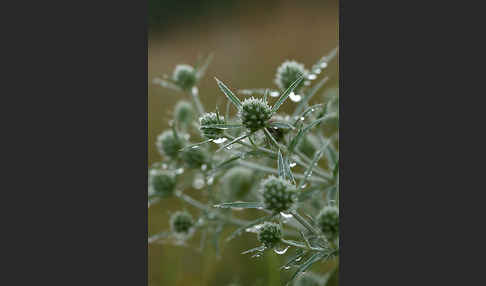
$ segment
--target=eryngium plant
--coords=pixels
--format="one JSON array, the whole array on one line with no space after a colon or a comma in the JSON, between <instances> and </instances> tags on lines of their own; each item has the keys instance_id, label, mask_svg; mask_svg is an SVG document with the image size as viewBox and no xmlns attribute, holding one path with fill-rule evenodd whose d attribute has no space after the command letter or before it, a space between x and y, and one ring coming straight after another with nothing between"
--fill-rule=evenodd
<instances>
[{"instance_id":1,"label":"eryngium plant","mask_svg":"<svg viewBox=\"0 0 486 286\"><path fill-rule=\"evenodd\" d=\"M302 64L295 61L286 61L278 67L274 81L278 88L250 89L239 90L240 98L222 81L215 78L218 87L227 100L225 116L221 115L218 106L207 112L200 100L197 85L211 61L212 55L193 67L188 65L178 65L173 72L172 80L156 78L153 83L187 94L192 102L182 101L177 104L169 129L162 132L157 139L156 145L163 158L162 162L154 164L149 170L149 206L171 196L175 196L199 212L195 218L186 210L174 212L170 219L170 230L150 236L149 243L165 243L186 244L196 232L201 232L200 249L207 244L206 239L212 236L215 249L219 257L220 238L224 227L236 227L229 236L225 237L225 243L246 232L256 234L256 247L241 253L258 257L270 249L279 254L294 252L282 269L295 269L288 283L295 285L325 285L331 272L321 275L308 271L313 264L337 259L339 255L339 143L338 136L339 109L337 89L327 88L320 99L315 95L325 87L330 75L323 73L331 60L335 59L337 48L321 59L308 70ZM230 209L256 209L262 215L250 221L239 218ZM192 176L192 187L200 191L205 201L196 200L183 190L191 186L186 183L188 176ZM281 113L280 107L289 101L289 97L295 110L290 114ZM325 76L318 80L322 72ZM233 105L235 112L230 112Z\"/></svg>"}]
</instances>

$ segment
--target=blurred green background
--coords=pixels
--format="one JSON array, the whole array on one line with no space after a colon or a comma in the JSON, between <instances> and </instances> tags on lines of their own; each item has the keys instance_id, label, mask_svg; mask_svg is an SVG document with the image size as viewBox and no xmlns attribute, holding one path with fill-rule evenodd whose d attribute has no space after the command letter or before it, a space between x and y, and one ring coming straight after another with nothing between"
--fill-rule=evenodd
<instances>
[{"instance_id":1,"label":"blurred green background","mask_svg":"<svg viewBox=\"0 0 486 286\"><path fill-rule=\"evenodd\" d=\"M277 67L286 59L293 59L303 63L309 68L317 60L338 45L338 27L339 17L337 0L304 1L288 0L209 0L203 1L149 0L148 63L148 96L149 106L148 155L149 165L162 159L155 147L155 137L167 128L175 104L185 96L151 83L153 78L171 74L175 65L181 63L194 64L199 56L214 52L214 59L199 87L201 99L207 110L213 110L217 104L222 108L226 100L215 84L214 75L222 80L233 89L275 87L273 81ZM235 281L242 285L284 285L291 273L279 269L288 257L270 252L259 258L241 255L242 251L256 246L256 235L246 234L227 244L222 244L222 259L217 259L211 246L206 246L202 254L193 249L199 246L199 235L195 235L189 242L194 248L151 243L148 250L149 263L148 280L151 286L188 285L227 285ZM169 199L149 208L149 235L168 229L169 212L184 208L178 199ZM328 266L324 264L311 268L317 272L324 272ZM197 197L197 190L185 190L192 196ZM195 216L197 212L192 207L184 207ZM329 85L337 85L338 77L334 77ZM284 108L292 109L294 103L288 102ZM242 212L241 217L249 215L256 215Z\"/></svg>"}]
</instances>

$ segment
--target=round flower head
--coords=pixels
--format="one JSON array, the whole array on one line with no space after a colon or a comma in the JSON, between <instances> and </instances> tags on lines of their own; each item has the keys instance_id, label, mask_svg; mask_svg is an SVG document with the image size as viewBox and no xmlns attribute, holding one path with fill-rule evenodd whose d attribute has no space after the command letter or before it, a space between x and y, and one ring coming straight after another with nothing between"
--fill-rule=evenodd
<instances>
[{"instance_id":1,"label":"round flower head","mask_svg":"<svg viewBox=\"0 0 486 286\"><path fill-rule=\"evenodd\" d=\"M211 112L212 113L206 113L202 115L199 119L200 125L200 130L203 136L208 139L217 139L221 137L222 137L223 133L224 130L216 128L206 127L208 126L218 124L224 124L225 122L224 118L223 116L219 116L215 113Z\"/></svg>"},{"instance_id":2,"label":"round flower head","mask_svg":"<svg viewBox=\"0 0 486 286\"><path fill-rule=\"evenodd\" d=\"M239 113L242 123L245 127L251 131L255 131L260 129L264 127L266 123L271 117L272 114L270 106L269 107L268 102L262 99L257 99L252 97L245 99L242 103L242 107Z\"/></svg>"},{"instance_id":3,"label":"round flower head","mask_svg":"<svg viewBox=\"0 0 486 286\"><path fill-rule=\"evenodd\" d=\"M149 173L149 193L157 195L161 197L168 197L172 195L175 189L176 183L175 176L167 171L152 169Z\"/></svg>"},{"instance_id":4,"label":"round flower head","mask_svg":"<svg viewBox=\"0 0 486 286\"><path fill-rule=\"evenodd\" d=\"M262 182L263 188L263 197L265 208L272 211L276 213L289 210L293 206L297 199L297 193L295 188L289 181L273 176L271 176Z\"/></svg>"},{"instance_id":5,"label":"round flower head","mask_svg":"<svg viewBox=\"0 0 486 286\"><path fill-rule=\"evenodd\" d=\"M295 281L293 285L296 286L316 286L325 285L322 283L328 281L324 279L323 279L319 276L311 272L306 272L298 277Z\"/></svg>"},{"instance_id":6,"label":"round flower head","mask_svg":"<svg viewBox=\"0 0 486 286\"><path fill-rule=\"evenodd\" d=\"M177 156L179 152L184 146L184 142L181 136L181 134L176 138L172 130L166 130L157 137L156 145L158 150L160 154L173 158Z\"/></svg>"},{"instance_id":7,"label":"round flower head","mask_svg":"<svg viewBox=\"0 0 486 286\"><path fill-rule=\"evenodd\" d=\"M288 89L292 83L296 81L301 75L305 75L309 72L304 68L304 65L295 61L286 61L281 64L277 70L275 81L276 85L282 90ZM293 90L297 91L304 85L304 81L301 81L297 87Z\"/></svg>"},{"instance_id":8,"label":"round flower head","mask_svg":"<svg viewBox=\"0 0 486 286\"><path fill-rule=\"evenodd\" d=\"M325 234L328 239L333 239L339 236L339 209L335 206L325 206L321 211L317 217L317 224L321 231Z\"/></svg>"},{"instance_id":9,"label":"round flower head","mask_svg":"<svg viewBox=\"0 0 486 286\"><path fill-rule=\"evenodd\" d=\"M235 200L242 199L249 193L253 184L253 175L252 171L246 168L242 167L236 167L231 169L223 176L222 181L222 192L225 197L231 200Z\"/></svg>"},{"instance_id":10,"label":"round flower head","mask_svg":"<svg viewBox=\"0 0 486 286\"><path fill-rule=\"evenodd\" d=\"M208 162L208 155L205 150L202 149L198 147L188 148L183 150L181 156L184 163L188 165L189 168L198 168L202 166L204 164Z\"/></svg>"},{"instance_id":11,"label":"round flower head","mask_svg":"<svg viewBox=\"0 0 486 286\"><path fill-rule=\"evenodd\" d=\"M189 125L193 119L194 115L194 111L193 107L191 103L186 101L179 101L175 107L175 111L174 116L175 114L175 120L176 120L180 123L185 125Z\"/></svg>"},{"instance_id":12,"label":"round flower head","mask_svg":"<svg viewBox=\"0 0 486 286\"><path fill-rule=\"evenodd\" d=\"M178 238L183 239L187 238L191 236L193 232L194 221L192 217L188 212L184 211L178 211L171 215L170 222L171 229L174 235Z\"/></svg>"},{"instance_id":13,"label":"round flower head","mask_svg":"<svg viewBox=\"0 0 486 286\"><path fill-rule=\"evenodd\" d=\"M266 247L271 248L275 247L281 240L282 234L281 226L279 224L268 222L264 222L261 226L258 231L258 240L266 246Z\"/></svg>"},{"instance_id":14,"label":"round flower head","mask_svg":"<svg viewBox=\"0 0 486 286\"><path fill-rule=\"evenodd\" d=\"M173 73L173 80L181 89L186 90L190 90L195 84L197 79L196 77L196 73L193 67L189 65L185 65L184 64L180 65L177 65Z\"/></svg>"}]
</instances>

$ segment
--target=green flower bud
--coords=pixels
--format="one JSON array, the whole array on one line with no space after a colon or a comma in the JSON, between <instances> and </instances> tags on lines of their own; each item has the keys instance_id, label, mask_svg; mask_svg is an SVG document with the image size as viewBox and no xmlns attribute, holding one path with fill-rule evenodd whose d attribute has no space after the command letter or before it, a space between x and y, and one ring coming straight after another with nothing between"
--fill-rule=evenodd
<instances>
[{"instance_id":1,"label":"green flower bud","mask_svg":"<svg viewBox=\"0 0 486 286\"><path fill-rule=\"evenodd\" d=\"M177 139L174 135L173 131L171 130L166 130L157 137L156 146L160 154L171 158L175 158L179 153L180 149L184 148L184 142L182 138L182 134L179 134Z\"/></svg>"},{"instance_id":2,"label":"green flower bud","mask_svg":"<svg viewBox=\"0 0 486 286\"><path fill-rule=\"evenodd\" d=\"M158 170L153 168L149 173L149 195L156 195L164 198L172 195L175 189L176 183L175 176L167 171Z\"/></svg>"},{"instance_id":3,"label":"green flower bud","mask_svg":"<svg viewBox=\"0 0 486 286\"><path fill-rule=\"evenodd\" d=\"M221 138L224 132L224 130L215 128L207 127L208 126L218 124L222 124L226 123L223 116L219 116L215 113L211 112L212 113L206 113L202 115L199 119L200 125L200 130L203 136L208 139L216 139Z\"/></svg>"},{"instance_id":4,"label":"green flower bud","mask_svg":"<svg viewBox=\"0 0 486 286\"><path fill-rule=\"evenodd\" d=\"M194 222L193 218L192 217L188 212L184 211L178 211L171 215L170 222L171 230L176 237L181 239L185 239L191 236L193 232Z\"/></svg>"},{"instance_id":5,"label":"green flower bud","mask_svg":"<svg viewBox=\"0 0 486 286\"><path fill-rule=\"evenodd\" d=\"M255 131L260 129L264 127L266 123L271 117L272 114L270 106L269 107L268 102L262 99L257 99L252 97L245 99L242 103L242 107L239 113L242 123L245 127L251 131Z\"/></svg>"},{"instance_id":6,"label":"green flower bud","mask_svg":"<svg viewBox=\"0 0 486 286\"><path fill-rule=\"evenodd\" d=\"M339 209L335 206L325 206L321 211L317 217L317 224L320 229L326 236L330 240L337 238L339 235Z\"/></svg>"},{"instance_id":7,"label":"green flower bud","mask_svg":"<svg viewBox=\"0 0 486 286\"><path fill-rule=\"evenodd\" d=\"M191 103L186 101L179 101L175 107L175 111L174 116L175 114L175 120L176 120L180 123L185 125L189 125L192 121L194 116L194 111L193 107Z\"/></svg>"},{"instance_id":8,"label":"green flower bud","mask_svg":"<svg viewBox=\"0 0 486 286\"><path fill-rule=\"evenodd\" d=\"M304 154L309 158L313 158L314 155L320 146L320 144L319 140L315 135L311 134L307 134L302 140L301 139L298 146L298 150Z\"/></svg>"},{"instance_id":9,"label":"green flower bud","mask_svg":"<svg viewBox=\"0 0 486 286\"><path fill-rule=\"evenodd\" d=\"M173 73L173 80L176 84L178 86L182 89L187 91L191 89L195 84L197 80L196 76L196 72L192 66L188 65L180 64L182 65L177 65Z\"/></svg>"},{"instance_id":10,"label":"green flower bud","mask_svg":"<svg viewBox=\"0 0 486 286\"><path fill-rule=\"evenodd\" d=\"M265 208L272 211L276 213L289 210L294 204L297 200L297 192L295 187L288 181L274 176L271 176L262 182L263 188L263 196Z\"/></svg>"},{"instance_id":11,"label":"green flower bud","mask_svg":"<svg viewBox=\"0 0 486 286\"><path fill-rule=\"evenodd\" d=\"M188 148L183 150L181 156L182 159L186 165L190 168L199 168L204 164L205 164L209 161L208 159L208 155L205 150L199 147Z\"/></svg>"},{"instance_id":12,"label":"green flower bud","mask_svg":"<svg viewBox=\"0 0 486 286\"><path fill-rule=\"evenodd\" d=\"M258 231L258 240L266 246L266 247L271 248L275 247L281 240L282 236L282 232L281 227L279 224L268 222L264 222L261 226Z\"/></svg>"},{"instance_id":13,"label":"green flower bud","mask_svg":"<svg viewBox=\"0 0 486 286\"><path fill-rule=\"evenodd\" d=\"M300 76L308 74L308 71L304 67L304 65L295 61L285 61L278 67L275 79L276 84L281 90L285 90L289 88L291 84L297 80ZM304 81L301 81L299 85L293 91L297 91L304 86Z\"/></svg>"},{"instance_id":14,"label":"green flower bud","mask_svg":"<svg viewBox=\"0 0 486 286\"><path fill-rule=\"evenodd\" d=\"M229 170L222 178L222 192L225 197L230 200L240 200L244 198L250 191L254 182L253 179L253 172L247 168L241 167L236 167Z\"/></svg>"}]
</instances>

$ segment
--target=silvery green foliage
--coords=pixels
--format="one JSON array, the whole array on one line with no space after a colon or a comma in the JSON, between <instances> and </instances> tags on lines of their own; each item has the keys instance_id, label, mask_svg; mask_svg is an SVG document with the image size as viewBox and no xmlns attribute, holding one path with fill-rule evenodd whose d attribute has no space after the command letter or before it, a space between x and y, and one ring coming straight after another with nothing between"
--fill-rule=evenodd
<instances>
[{"instance_id":1,"label":"silvery green foliage","mask_svg":"<svg viewBox=\"0 0 486 286\"><path fill-rule=\"evenodd\" d=\"M289 257L281 269L290 270L288 284L299 285L325 285L329 274L319 275L309 272L310 268L320 263L330 263L330 271L337 271L335 258L339 256L339 106L338 89L326 86L330 76L325 70L337 53L337 48L320 59L308 70L301 64L294 61L286 61L277 69L275 81L280 90L276 91L270 88L246 89L236 95L230 86L216 78L216 86L227 100L224 117L214 105L207 113L199 95L198 83L206 72L213 55L203 59L193 67L186 65L177 65L171 79L156 78L153 82L163 87L185 94L192 102L180 101L175 108L174 119L169 122L169 128L161 132L155 143L163 159L150 167L148 180L149 207L173 195L188 205L186 210L173 213L170 219L170 230L148 236L150 243L170 243L174 245L194 245L200 252L209 244L220 256L220 246L241 235L254 236L255 247L241 252L255 258L265 255L284 255ZM249 220L238 217L242 210L255 213L255 219ZM284 105L293 110L290 114L283 113L280 108ZM319 99L318 92L323 92Z\"/></svg>"}]
</instances>

